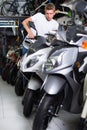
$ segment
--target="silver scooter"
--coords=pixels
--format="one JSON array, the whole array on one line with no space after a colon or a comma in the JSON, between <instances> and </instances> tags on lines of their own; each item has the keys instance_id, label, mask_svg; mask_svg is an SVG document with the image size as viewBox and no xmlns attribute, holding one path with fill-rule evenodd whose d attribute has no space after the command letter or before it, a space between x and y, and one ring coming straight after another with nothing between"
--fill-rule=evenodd
<instances>
[{"instance_id":1,"label":"silver scooter","mask_svg":"<svg viewBox=\"0 0 87 130\"><path fill-rule=\"evenodd\" d=\"M28 73L28 69L25 68L28 67L29 65L27 67L28 60L29 60L28 57L30 57L31 58L35 52L36 52L40 49L43 48L47 48L48 47L45 43L44 45L45 41L45 38L38 36L35 38L38 39L34 41L36 43L32 43L32 40L28 38L27 39L27 35L23 42L27 45L29 49L28 50L21 58L18 63L19 64L17 64L19 69L17 77L18 77L15 84L15 92L18 96L22 96L24 92L24 91L29 79L30 79L31 74ZM39 42L38 40L39 39Z\"/></svg>"},{"instance_id":2,"label":"silver scooter","mask_svg":"<svg viewBox=\"0 0 87 130\"><path fill-rule=\"evenodd\" d=\"M71 113L75 113L76 114L81 113L82 107L82 100L80 97L82 90L83 80L85 75L83 73L79 73L78 70L78 69L82 63L84 58L87 56L87 50L81 47L84 40L87 40L87 37L83 36L76 42L71 41L69 44L62 48L54 48L48 57L47 63L43 64L42 69L43 73L47 74L47 75L43 84L44 84L44 88L43 88L45 92L39 104L35 118L33 124L33 130L46 130L50 121L54 116L58 116L58 113L60 109L66 110L67 111ZM87 32L86 33L87 35Z\"/></svg>"},{"instance_id":3,"label":"silver scooter","mask_svg":"<svg viewBox=\"0 0 87 130\"><path fill-rule=\"evenodd\" d=\"M41 67L43 63L47 61L47 58L50 52L54 47L55 45L58 46L63 46L63 43L59 40L57 40L57 36L55 39L55 35L49 34L45 34L49 36L48 37L46 43L48 45L50 45L48 47L41 49L37 51L31 55L25 54L20 65L21 65L20 68L21 71L24 72L31 73L31 77L29 81L28 82L27 87L24 93L22 102L24 105L23 112L26 117L29 117L33 108L34 105L36 105L38 100L39 100L41 87L46 75L41 72Z\"/></svg>"}]
</instances>

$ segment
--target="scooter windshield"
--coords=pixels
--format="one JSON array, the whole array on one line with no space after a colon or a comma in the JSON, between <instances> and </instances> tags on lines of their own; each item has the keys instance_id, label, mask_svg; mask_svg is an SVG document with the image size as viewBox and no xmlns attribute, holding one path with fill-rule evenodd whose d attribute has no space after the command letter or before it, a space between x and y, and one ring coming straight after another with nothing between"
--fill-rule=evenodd
<instances>
[{"instance_id":1,"label":"scooter windshield","mask_svg":"<svg viewBox=\"0 0 87 130\"><path fill-rule=\"evenodd\" d=\"M27 55L29 55L39 50L40 49L47 47L48 47L46 44L46 39L44 37L40 36L36 36L36 41L30 45L29 49L27 53Z\"/></svg>"}]
</instances>

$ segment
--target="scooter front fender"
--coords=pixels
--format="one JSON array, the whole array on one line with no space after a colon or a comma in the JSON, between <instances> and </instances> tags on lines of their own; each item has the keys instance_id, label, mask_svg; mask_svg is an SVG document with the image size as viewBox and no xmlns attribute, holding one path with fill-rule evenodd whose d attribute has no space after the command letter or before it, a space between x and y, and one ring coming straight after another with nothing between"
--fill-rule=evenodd
<instances>
[{"instance_id":1,"label":"scooter front fender","mask_svg":"<svg viewBox=\"0 0 87 130\"><path fill-rule=\"evenodd\" d=\"M62 88L63 90L64 85L65 87L66 80L63 78L59 76L53 75L49 75L51 76L48 76L45 82L44 88L45 92L51 95L57 94Z\"/></svg>"},{"instance_id":2,"label":"scooter front fender","mask_svg":"<svg viewBox=\"0 0 87 130\"><path fill-rule=\"evenodd\" d=\"M35 75L32 75L28 83L27 89L28 88L32 90L36 90L40 88L41 88L43 81L40 79L41 78Z\"/></svg>"}]
</instances>

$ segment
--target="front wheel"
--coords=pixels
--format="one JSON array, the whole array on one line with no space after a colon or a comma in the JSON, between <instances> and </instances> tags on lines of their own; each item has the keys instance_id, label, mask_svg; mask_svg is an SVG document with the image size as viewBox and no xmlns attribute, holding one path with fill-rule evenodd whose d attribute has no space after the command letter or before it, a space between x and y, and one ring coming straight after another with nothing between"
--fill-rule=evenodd
<instances>
[{"instance_id":1,"label":"front wheel","mask_svg":"<svg viewBox=\"0 0 87 130\"><path fill-rule=\"evenodd\" d=\"M17 76L18 69L16 64L14 64L14 65L11 69L9 73L9 80L11 85L15 85L16 80Z\"/></svg>"},{"instance_id":2,"label":"front wheel","mask_svg":"<svg viewBox=\"0 0 87 130\"><path fill-rule=\"evenodd\" d=\"M15 92L17 96L22 96L24 92L23 85L23 77L21 73L20 73L17 78L16 80L15 87Z\"/></svg>"},{"instance_id":3,"label":"front wheel","mask_svg":"<svg viewBox=\"0 0 87 130\"><path fill-rule=\"evenodd\" d=\"M51 120L54 113L55 115L57 108L59 110L60 105L63 99L63 95L50 95L46 94L43 98L40 104L35 117L33 125L33 130L46 130L47 126L48 128L48 124Z\"/></svg>"},{"instance_id":4,"label":"front wheel","mask_svg":"<svg viewBox=\"0 0 87 130\"><path fill-rule=\"evenodd\" d=\"M4 1L2 6L1 9L1 15L6 16L11 16L16 15L14 14L18 11L16 11L16 7L12 4L10 2Z\"/></svg>"},{"instance_id":5,"label":"front wheel","mask_svg":"<svg viewBox=\"0 0 87 130\"><path fill-rule=\"evenodd\" d=\"M7 79L6 80L9 85L10 83L10 77L9 79L10 75L10 72L14 65L14 63L13 61L10 65L9 70L8 68Z\"/></svg>"},{"instance_id":6,"label":"front wheel","mask_svg":"<svg viewBox=\"0 0 87 130\"><path fill-rule=\"evenodd\" d=\"M30 16L32 14L30 13L34 11L31 10L34 10L34 5L32 1L29 1L29 3L26 3L23 7L23 12L25 16Z\"/></svg>"},{"instance_id":7,"label":"front wheel","mask_svg":"<svg viewBox=\"0 0 87 130\"><path fill-rule=\"evenodd\" d=\"M2 75L1 76L4 81L6 81L7 77L9 71L10 65L8 62L2 70Z\"/></svg>"},{"instance_id":8,"label":"front wheel","mask_svg":"<svg viewBox=\"0 0 87 130\"><path fill-rule=\"evenodd\" d=\"M23 113L25 117L29 117L32 111L34 103L34 97L35 91L33 90L27 89L26 92L27 97L26 98L25 96L26 100L24 103Z\"/></svg>"}]
</instances>

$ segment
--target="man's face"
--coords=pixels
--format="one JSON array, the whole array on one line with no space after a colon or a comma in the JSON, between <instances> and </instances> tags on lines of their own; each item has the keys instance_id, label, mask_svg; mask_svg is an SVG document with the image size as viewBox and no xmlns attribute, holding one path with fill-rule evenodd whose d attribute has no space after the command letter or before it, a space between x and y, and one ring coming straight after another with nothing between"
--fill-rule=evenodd
<instances>
[{"instance_id":1,"label":"man's face","mask_svg":"<svg viewBox=\"0 0 87 130\"><path fill-rule=\"evenodd\" d=\"M46 18L48 21L52 20L55 14L55 11L53 10L45 10L45 14Z\"/></svg>"}]
</instances>

